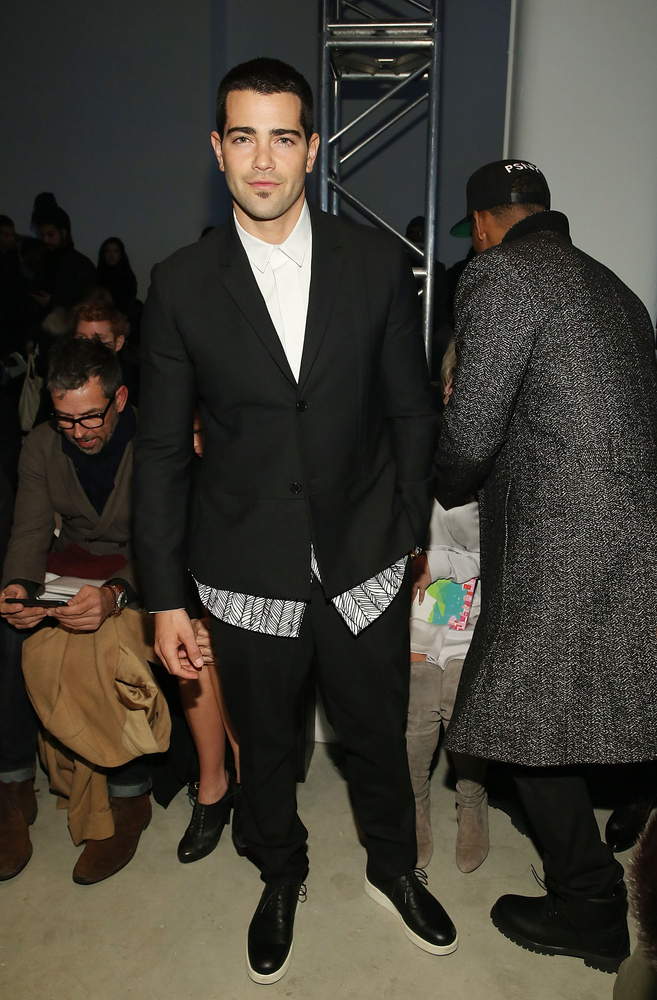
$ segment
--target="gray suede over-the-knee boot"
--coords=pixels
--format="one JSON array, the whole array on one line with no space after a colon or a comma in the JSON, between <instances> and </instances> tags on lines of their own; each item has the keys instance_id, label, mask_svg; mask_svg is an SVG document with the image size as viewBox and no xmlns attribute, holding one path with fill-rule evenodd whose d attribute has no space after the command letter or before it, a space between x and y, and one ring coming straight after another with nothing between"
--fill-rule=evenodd
<instances>
[{"instance_id":1,"label":"gray suede over-the-knee boot","mask_svg":"<svg viewBox=\"0 0 657 1000\"><path fill-rule=\"evenodd\" d=\"M431 762L437 746L441 727L440 706L440 695L442 679L442 671L440 667L427 661L411 661L411 676L408 718L406 735L410 774L416 802L416 831L418 852L417 867L424 868L431 860L433 845L430 815L430 786L429 775Z\"/></svg>"}]
</instances>

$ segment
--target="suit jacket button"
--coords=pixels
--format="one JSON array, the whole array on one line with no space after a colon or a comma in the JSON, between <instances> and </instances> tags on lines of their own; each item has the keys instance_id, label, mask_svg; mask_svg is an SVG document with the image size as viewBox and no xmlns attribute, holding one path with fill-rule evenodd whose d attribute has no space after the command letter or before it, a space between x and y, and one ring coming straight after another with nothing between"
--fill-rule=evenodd
<instances>
[{"instance_id":1,"label":"suit jacket button","mask_svg":"<svg viewBox=\"0 0 657 1000\"><path fill-rule=\"evenodd\" d=\"M296 407L297 411L302 412L306 410L308 405L306 401L305 400L301 400L296 403Z\"/></svg>"},{"instance_id":2,"label":"suit jacket button","mask_svg":"<svg viewBox=\"0 0 657 1000\"><path fill-rule=\"evenodd\" d=\"M291 484L290 489L292 493L297 494L301 493L302 491L302 486L299 482L295 482Z\"/></svg>"}]
</instances>

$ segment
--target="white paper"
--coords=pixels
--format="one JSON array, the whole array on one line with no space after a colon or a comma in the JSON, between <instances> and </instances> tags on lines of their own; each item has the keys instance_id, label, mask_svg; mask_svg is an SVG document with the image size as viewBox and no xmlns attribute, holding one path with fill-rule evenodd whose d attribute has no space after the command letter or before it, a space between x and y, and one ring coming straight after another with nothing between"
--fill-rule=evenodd
<instances>
[{"instance_id":1,"label":"white paper","mask_svg":"<svg viewBox=\"0 0 657 1000\"><path fill-rule=\"evenodd\" d=\"M76 595L83 586L88 585L100 587L106 582L102 579L87 579L68 576L60 576L50 573L46 573L45 580L46 588L45 593L41 595L41 599L46 600L57 600L68 599Z\"/></svg>"}]
</instances>

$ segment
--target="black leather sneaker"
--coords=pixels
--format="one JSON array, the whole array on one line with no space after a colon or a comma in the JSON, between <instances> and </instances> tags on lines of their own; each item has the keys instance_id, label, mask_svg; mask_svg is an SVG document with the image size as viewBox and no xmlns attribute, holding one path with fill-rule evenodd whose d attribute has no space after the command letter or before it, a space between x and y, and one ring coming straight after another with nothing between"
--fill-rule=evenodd
<instances>
[{"instance_id":1,"label":"black leather sneaker","mask_svg":"<svg viewBox=\"0 0 657 1000\"><path fill-rule=\"evenodd\" d=\"M450 918L442 906L426 887L427 875L421 868L412 872L394 879L375 883L369 876L365 877L365 891L374 900L394 914L400 920L405 934L416 946L433 955L448 955L458 948L458 935Z\"/></svg>"},{"instance_id":2,"label":"black leather sneaker","mask_svg":"<svg viewBox=\"0 0 657 1000\"><path fill-rule=\"evenodd\" d=\"M246 959L248 976L257 984L269 984L277 982L284 976L290 964L293 946L293 934L295 914L298 900L305 901L306 889L304 882L295 881L279 885L266 885L248 930Z\"/></svg>"},{"instance_id":3,"label":"black leather sneaker","mask_svg":"<svg viewBox=\"0 0 657 1000\"><path fill-rule=\"evenodd\" d=\"M506 937L528 950L542 954L571 956L583 959L586 965L604 972L616 973L621 963L630 953L627 919L627 893L622 879L608 896L589 899L559 896L549 890L545 896L529 897L514 895L503 895L492 908L491 917L494 924Z\"/></svg>"}]
</instances>

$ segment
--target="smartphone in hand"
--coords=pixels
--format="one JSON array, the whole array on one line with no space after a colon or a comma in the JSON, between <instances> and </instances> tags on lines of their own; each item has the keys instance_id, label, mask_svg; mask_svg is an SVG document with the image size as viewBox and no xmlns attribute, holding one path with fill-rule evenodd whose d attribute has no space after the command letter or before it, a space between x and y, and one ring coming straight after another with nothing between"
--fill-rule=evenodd
<instances>
[{"instance_id":1,"label":"smartphone in hand","mask_svg":"<svg viewBox=\"0 0 657 1000\"><path fill-rule=\"evenodd\" d=\"M18 604L28 608L55 608L65 606L69 603L65 600L45 599L46 600L38 599L19 598L5 598L5 604Z\"/></svg>"}]
</instances>

